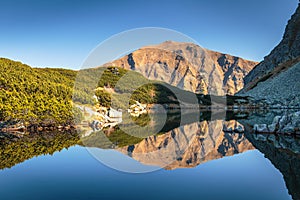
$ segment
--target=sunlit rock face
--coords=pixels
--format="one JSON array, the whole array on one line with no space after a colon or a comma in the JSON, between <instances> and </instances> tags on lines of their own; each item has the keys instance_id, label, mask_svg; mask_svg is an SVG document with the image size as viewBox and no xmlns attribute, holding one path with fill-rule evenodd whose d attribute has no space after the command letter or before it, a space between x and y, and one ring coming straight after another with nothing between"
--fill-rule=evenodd
<instances>
[{"instance_id":1,"label":"sunlit rock face","mask_svg":"<svg viewBox=\"0 0 300 200\"><path fill-rule=\"evenodd\" d=\"M135 51L132 53L119 59L106 64L105 66L117 66L137 71L144 75L147 78L154 80L163 81L179 88L198 93L223 95L226 94L233 94L242 89L244 85L243 80L244 76L258 63L250 61L234 56L209 50L192 43L185 43L179 42L167 41L158 45L144 47Z\"/></svg>"},{"instance_id":2,"label":"sunlit rock face","mask_svg":"<svg viewBox=\"0 0 300 200\"><path fill-rule=\"evenodd\" d=\"M231 132L226 132L222 131L230 128L231 126L233 130L241 125L238 122L234 121L225 122L221 120L216 120L209 122L207 121L197 122L176 128L162 135L148 137L137 144L123 148L117 149L120 151L130 156L134 159L146 165L154 165L162 167L166 169L185 168L194 167L205 162L247 151L253 149L252 145L242 134Z\"/></svg>"}]
</instances>

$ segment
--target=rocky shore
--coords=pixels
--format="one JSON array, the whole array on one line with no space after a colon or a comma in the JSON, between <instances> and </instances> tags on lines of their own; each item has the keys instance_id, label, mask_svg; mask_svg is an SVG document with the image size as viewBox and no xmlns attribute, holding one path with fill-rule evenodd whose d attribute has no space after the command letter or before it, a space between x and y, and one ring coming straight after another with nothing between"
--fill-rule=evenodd
<instances>
[{"instance_id":1,"label":"rocky shore","mask_svg":"<svg viewBox=\"0 0 300 200\"><path fill-rule=\"evenodd\" d=\"M0 132L9 133L14 133L12 132L19 133L24 133L26 132L33 133L45 131L64 131L77 129L75 124L66 124L62 125L52 124L31 124L27 126L26 126L21 122L0 122Z\"/></svg>"}]
</instances>

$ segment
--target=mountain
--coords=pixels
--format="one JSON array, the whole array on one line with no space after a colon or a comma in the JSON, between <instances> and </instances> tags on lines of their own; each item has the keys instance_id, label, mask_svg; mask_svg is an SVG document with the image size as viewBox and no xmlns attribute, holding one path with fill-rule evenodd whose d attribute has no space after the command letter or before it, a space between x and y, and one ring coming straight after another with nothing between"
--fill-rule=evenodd
<instances>
[{"instance_id":1,"label":"mountain","mask_svg":"<svg viewBox=\"0 0 300 200\"><path fill-rule=\"evenodd\" d=\"M245 87L241 92L241 94L249 95L254 97L257 99L267 99L272 104L280 103L289 106L299 106L300 98L300 85L299 81L300 73L300 64L299 66L300 58L300 3L295 13L292 16L287 25L281 42L273 49L269 55L265 57L263 61L253 68L244 78Z\"/></svg>"},{"instance_id":2,"label":"mountain","mask_svg":"<svg viewBox=\"0 0 300 200\"><path fill-rule=\"evenodd\" d=\"M73 108L74 103L76 103L92 106L96 103L94 97L98 97L98 103L103 106L128 109L128 105L127 98L132 104L136 101L143 103L151 104L155 103L178 106L180 101L195 106L199 103L203 106L211 105L211 96L198 94L183 90L160 81L150 81L139 73L137 72L115 67L107 67L93 68L76 71L63 69L41 68L33 68L24 64L4 58L0 58L0 128L9 126L18 122L22 122L26 125L69 125L83 118L81 111L77 108ZM247 97L238 98L233 96L228 96L227 101L227 105L233 105L240 99L247 103ZM214 97L215 102L223 103L223 97ZM139 88L134 88L133 84L144 85ZM182 98L176 99L179 93ZM111 105L111 99L115 104ZM194 97L196 101L193 101Z\"/></svg>"},{"instance_id":3,"label":"mountain","mask_svg":"<svg viewBox=\"0 0 300 200\"><path fill-rule=\"evenodd\" d=\"M243 77L258 63L246 60L238 57L209 50L192 43L186 43L170 41L167 41L160 44L141 48L121 58L104 65L107 66L117 66L136 71L140 73L147 78L154 80L163 81L179 88L197 93L221 95L228 94L234 94L243 88Z\"/></svg>"},{"instance_id":4,"label":"mountain","mask_svg":"<svg viewBox=\"0 0 300 200\"><path fill-rule=\"evenodd\" d=\"M186 90L183 90L177 87L161 81L150 80L144 77L142 74L132 70L128 70L123 68L110 66L111 67L100 67L103 69L103 73L101 74L98 82L95 94L101 106L108 107L127 109L129 104L135 104L136 101L151 106L154 104L159 104L171 108L189 108L193 107L194 108L199 107L205 108L212 105L221 105L225 106L225 104L230 106L235 105L248 105L252 101L247 97L239 97L227 95L226 99L221 96L197 94Z\"/></svg>"}]
</instances>

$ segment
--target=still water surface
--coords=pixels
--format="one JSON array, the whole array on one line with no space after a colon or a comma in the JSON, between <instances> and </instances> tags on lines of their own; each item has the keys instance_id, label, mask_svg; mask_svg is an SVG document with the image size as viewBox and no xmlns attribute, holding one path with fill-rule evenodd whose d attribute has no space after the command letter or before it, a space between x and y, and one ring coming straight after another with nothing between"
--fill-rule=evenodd
<instances>
[{"instance_id":1,"label":"still water surface","mask_svg":"<svg viewBox=\"0 0 300 200\"><path fill-rule=\"evenodd\" d=\"M300 158L298 154L280 150L274 147L273 143L265 144L256 136L242 133L228 134L223 131L224 123L229 127L228 122L217 120L212 129L206 128L207 123L215 123L204 121L187 124L182 127L177 127L157 136L152 144L151 152L160 140L166 140L170 133L174 140L184 133L191 142L184 152L175 155L181 158L164 165L155 155L149 158L154 160L145 159L135 152L141 150L145 151L149 150L149 141L145 147L145 140L139 141L134 147L130 145L112 149L103 149L89 146L89 150L81 144L71 146L55 152L51 155L40 155L32 156L22 162L18 160L18 156L12 157L4 153L6 148L2 147L1 159L1 163L9 162L13 163L9 165L2 164L0 174L0 189L1 199L73 199L200 199L218 200L223 199L237 200L241 199L246 200L281 200L298 198L299 172L296 168ZM126 173L111 168L98 161L90 153L92 149L97 149L100 156L107 158L111 157L112 163L118 163L122 165L133 163L149 167L153 165L163 168L147 173ZM170 141L162 147L164 154L173 155L174 147ZM209 132L204 138L197 130ZM33 143L42 146L47 142ZM223 128L219 129L217 123L223 124ZM201 139L193 136L198 134ZM297 140L293 137L288 140ZM202 143L193 143L194 140ZM193 159L189 158L192 154Z\"/></svg>"},{"instance_id":2,"label":"still water surface","mask_svg":"<svg viewBox=\"0 0 300 200\"><path fill-rule=\"evenodd\" d=\"M250 199L272 199L274 200L291 199L286 187L281 173L257 150L252 150L241 154L212 161L198 166L194 168L172 170L172 171L162 169L154 172L143 174L132 174L116 171L105 166L91 156L85 148L79 146L75 146L56 153L51 157L50 155L33 158L10 169L7 169L0 172L0 188L2 199L141 199Z\"/></svg>"}]
</instances>

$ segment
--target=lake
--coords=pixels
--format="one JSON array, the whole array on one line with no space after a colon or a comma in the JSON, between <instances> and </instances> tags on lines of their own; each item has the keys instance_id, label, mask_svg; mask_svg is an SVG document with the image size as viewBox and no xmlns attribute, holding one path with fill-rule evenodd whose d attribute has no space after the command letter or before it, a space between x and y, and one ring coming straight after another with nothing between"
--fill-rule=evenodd
<instances>
[{"instance_id":1,"label":"lake","mask_svg":"<svg viewBox=\"0 0 300 200\"><path fill-rule=\"evenodd\" d=\"M299 189L300 181L299 164L300 158L299 153L300 145L299 138L292 136L256 134L248 127L253 122L268 120L279 113L264 113L233 115L228 112L224 118L214 118L208 113L197 114L193 113L180 114L172 113L167 116L167 122L160 129L160 133L138 137L144 129L128 135L128 126L110 127L101 131L97 130L79 137L77 133L69 132L52 132L34 133L20 137L8 136L3 133L1 138L0 187L1 199L168 199L218 199L269 200L300 199ZM134 119L137 124L147 121L154 128L161 117L148 118L145 116ZM198 116L197 120L190 116ZM242 125L244 130L240 131ZM129 130L133 130L130 125Z\"/></svg>"}]
</instances>

